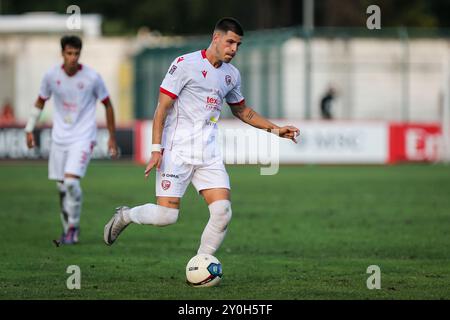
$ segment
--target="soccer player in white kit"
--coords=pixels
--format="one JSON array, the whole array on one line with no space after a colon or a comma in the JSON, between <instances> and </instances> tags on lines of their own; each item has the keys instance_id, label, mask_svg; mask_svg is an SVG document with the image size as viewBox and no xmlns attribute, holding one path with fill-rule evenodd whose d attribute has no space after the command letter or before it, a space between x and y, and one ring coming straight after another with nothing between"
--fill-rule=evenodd
<instances>
[{"instance_id":1,"label":"soccer player in white kit","mask_svg":"<svg viewBox=\"0 0 450 320\"><path fill-rule=\"evenodd\" d=\"M232 18L223 18L217 22L209 49L186 54L175 59L169 69L160 87L159 101L153 120L152 145L152 156L145 170L146 178L152 169L156 167L156 188L157 204L150 203L131 208L119 207L104 229L104 242L110 246L130 223L164 226L176 223L179 212L180 201L190 181L204 198L209 207L210 217L202 235L197 253L214 254L224 240L232 214L230 198L230 182L219 151L217 124L224 100L229 105L234 116L254 127L263 129L294 141L300 130L292 126L279 127L261 116L246 104L241 91L241 80L239 71L229 63L237 52L243 36L243 30L239 22Z\"/></svg>"},{"instance_id":2,"label":"soccer player in white kit","mask_svg":"<svg viewBox=\"0 0 450 320\"><path fill-rule=\"evenodd\" d=\"M60 198L60 213L63 226L63 234L57 244L75 244L79 242L80 220L82 200L82 191L79 180L85 175L96 140L96 103L99 99L106 107L106 117L109 134L108 147L111 157L115 158L117 154L117 149L115 137L115 124L113 108L109 98L109 94L100 75L88 66L78 63L82 46L82 40L76 36L64 36L61 40L62 56L65 63L53 67L46 72L41 83L39 96L32 109L30 117L25 128L27 144L29 148L33 148L35 144L33 131L47 100L53 95L55 108L54 112L51 144L48 167L48 175L50 180L56 180Z\"/></svg>"}]
</instances>

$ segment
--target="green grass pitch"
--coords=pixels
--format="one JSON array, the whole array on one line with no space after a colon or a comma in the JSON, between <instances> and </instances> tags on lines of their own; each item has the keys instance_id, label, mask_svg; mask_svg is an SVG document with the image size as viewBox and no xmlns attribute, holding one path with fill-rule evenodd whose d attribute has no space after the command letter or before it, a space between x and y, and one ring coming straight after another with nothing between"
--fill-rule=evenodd
<instances>
[{"instance_id":1,"label":"green grass pitch","mask_svg":"<svg viewBox=\"0 0 450 320\"><path fill-rule=\"evenodd\" d=\"M223 264L224 277L220 286L212 288L191 288L185 284L185 265L197 250L200 236L209 216L206 205L191 186L182 201L180 217L177 224L163 228L131 225L110 248L102 240L104 226L118 205L137 205L154 201L154 175L147 181L143 178L144 167L125 162L101 162L93 161L82 183L84 198L81 226L81 244L56 248L52 242L60 233L58 197L55 184L47 179L47 167L45 162L1 163L0 170L0 299L288 299L450 299L450 166L440 165L367 166L282 166L276 176L260 176L258 166L228 166L232 187L233 217L227 237L216 255ZM368 290L366 284L369 265L378 265L381 270L381 290ZM81 270L81 290L67 290L68 265L78 265Z\"/></svg>"}]
</instances>

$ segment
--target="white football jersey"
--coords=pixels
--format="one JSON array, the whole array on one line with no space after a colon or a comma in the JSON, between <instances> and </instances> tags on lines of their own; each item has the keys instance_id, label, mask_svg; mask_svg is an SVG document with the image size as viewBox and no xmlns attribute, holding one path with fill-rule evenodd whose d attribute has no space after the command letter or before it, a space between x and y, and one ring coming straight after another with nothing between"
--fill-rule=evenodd
<instances>
[{"instance_id":1,"label":"white football jersey","mask_svg":"<svg viewBox=\"0 0 450 320\"><path fill-rule=\"evenodd\" d=\"M41 84L39 97L44 100L48 100L52 95L54 98L54 112L53 119L52 140L59 144L69 144L79 141L95 141L97 129L96 122L96 101L98 99L104 102L108 99L109 94L101 77L98 73L91 68L80 64L79 69L75 74L71 76L67 75L61 65L53 67L45 74Z\"/></svg>"},{"instance_id":2,"label":"white football jersey","mask_svg":"<svg viewBox=\"0 0 450 320\"><path fill-rule=\"evenodd\" d=\"M218 132L217 123L219 119L224 100L231 105L244 103L244 98L241 92L241 80L239 70L228 63L223 63L219 68L215 68L206 57L206 50L201 50L178 57L172 63L160 87L161 92L175 99L174 106L170 109L166 118L162 138L162 147L169 149L177 154L184 162L192 164L202 164L221 157L220 149L218 143Z\"/></svg>"}]
</instances>

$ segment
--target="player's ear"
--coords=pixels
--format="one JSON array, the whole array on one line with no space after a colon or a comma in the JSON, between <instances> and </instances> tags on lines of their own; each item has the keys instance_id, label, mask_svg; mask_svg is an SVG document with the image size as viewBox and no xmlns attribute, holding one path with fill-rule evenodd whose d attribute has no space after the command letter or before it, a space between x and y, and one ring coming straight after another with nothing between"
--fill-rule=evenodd
<instances>
[{"instance_id":1,"label":"player's ear","mask_svg":"<svg viewBox=\"0 0 450 320\"><path fill-rule=\"evenodd\" d=\"M212 40L214 41L212 42L215 42L219 41L220 37L221 39L222 33L221 31L214 31Z\"/></svg>"}]
</instances>

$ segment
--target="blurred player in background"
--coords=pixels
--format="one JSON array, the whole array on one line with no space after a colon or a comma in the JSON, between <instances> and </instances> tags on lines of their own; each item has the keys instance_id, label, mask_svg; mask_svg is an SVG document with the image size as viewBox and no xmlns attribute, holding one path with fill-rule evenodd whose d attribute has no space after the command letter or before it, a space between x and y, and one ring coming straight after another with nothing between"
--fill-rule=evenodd
<instances>
[{"instance_id":1,"label":"blurred player in background","mask_svg":"<svg viewBox=\"0 0 450 320\"><path fill-rule=\"evenodd\" d=\"M244 33L240 23L232 18L223 18L216 24L210 46L206 49L180 56L174 60L160 87L159 101L154 115L152 137L152 156L145 170L146 178L152 169L156 167L156 190L157 204L150 203L132 208L118 207L115 214L105 226L104 233L104 242L109 245L113 244L121 232L131 223L165 226L175 223L178 219L180 202L190 182L204 198L209 207L210 217L201 237L198 253L214 254L224 239L232 214L230 198L230 186L229 177L225 169L217 139L218 135L217 123L219 119L223 102L227 102L236 117L248 124L294 141L299 132L297 128L290 126L280 127L267 120L246 105L241 89L241 80L239 71L229 63L236 54Z\"/></svg>"},{"instance_id":2,"label":"blurred player in background","mask_svg":"<svg viewBox=\"0 0 450 320\"><path fill-rule=\"evenodd\" d=\"M82 46L82 40L75 36L64 36L61 41L63 64L52 67L44 76L40 88L39 96L32 108L31 114L25 129L27 145L32 149L35 145L33 131L47 100L53 95L55 106L52 133L52 139L49 158L49 179L56 180L60 198L61 216L63 227L63 233L57 244L76 244L79 240L81 207L82 203L82 191L79 180L85 175L96 140L96 105L97 99L103 103L106 109L106 117L109 134L108 147L111 157L115 158L117 154L117 149L115 137L115 124L113 108L109 98L109 94L101 77L98 73L89 67L78 62Z\"/></svg>"},{"instance_id":3,"label":"blurred player in background","mask_svg":"<svg viewBox=\"0 0 450 320\"><path fill-rule=\"evenodd\" d=\"M325 93L322 97L320 101L320 108L322 119L328 120L332 120L333 118L332 109L332 105L333 101L336 97L336 91L333 87L329 87Z\"/></svg>"}]
</instances>

